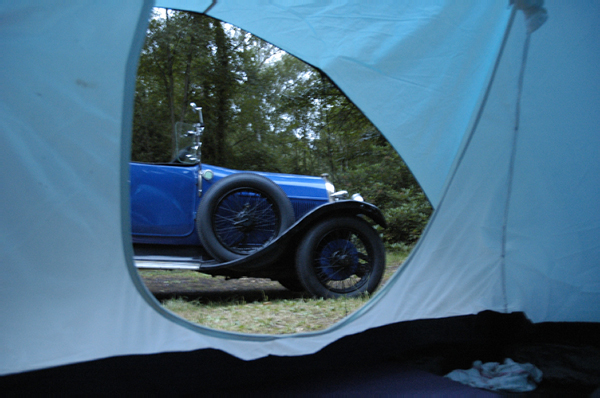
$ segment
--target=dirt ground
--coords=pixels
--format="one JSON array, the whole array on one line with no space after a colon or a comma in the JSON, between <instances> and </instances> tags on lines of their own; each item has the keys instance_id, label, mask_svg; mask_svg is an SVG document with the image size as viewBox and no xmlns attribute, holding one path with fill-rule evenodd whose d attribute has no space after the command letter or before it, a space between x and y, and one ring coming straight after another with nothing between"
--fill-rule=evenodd
<instances>
[{"instance_id":1,"label":"dirt ground","mask_svg":"<svg viewBox=\"0 0 600 398\"><path fill-rule=\"evenodd\" d=\"M160 301L171 298L180 297L185 297L190 300L210 301L225 300L232 300L243 297L245 301L261 300L266 296L270 299L288 299L308 297L306 293L293 292L285 288L277 282L269 279L253 278L226 279L222 277L212 277L189 272L169 271L156 273L141 271L140 275L150 292ZM387 266L381 286L385 284L391 275L399 268L401 264L392 264Z\"/></svg>"},{"instance_id":2,"label":"dirt ground","mask_svg":"<svg viewBox=\"0 0 600 398\"><path fill-rule=\"evenodd\" d=\"M270 299L289 299L302 297L306 294L289 291L277 282L268 279L250 278L231 279L227 280L223 277L204 277L186 276L174 271L173 273L159 276L145 276L141 273L142 278L150 291L159 301L177 297L184 297L190 300L210 301L225 300L234 300L242 297L247 301L261 300L266 296Z\"/></svg>"}]
</instances>

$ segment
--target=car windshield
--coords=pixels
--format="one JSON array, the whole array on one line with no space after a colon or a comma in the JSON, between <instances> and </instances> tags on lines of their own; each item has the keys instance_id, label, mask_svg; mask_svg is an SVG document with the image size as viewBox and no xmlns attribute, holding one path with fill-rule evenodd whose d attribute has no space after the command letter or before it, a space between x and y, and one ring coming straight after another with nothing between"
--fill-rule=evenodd
<instances>
[{"instance_id":1,"label":"car windshield","mask_svg":"<svg viewBox=\"0 0 600 398\"><path fill-rule=\"evenodd\" d=\"M200 123L192 124L188 123L178 122L175 127L176 131L176 139L173 163L195 164L200 162L201 153L200 149L201 145L201 136L203 128Z\"/></svg>"}]
</instances>

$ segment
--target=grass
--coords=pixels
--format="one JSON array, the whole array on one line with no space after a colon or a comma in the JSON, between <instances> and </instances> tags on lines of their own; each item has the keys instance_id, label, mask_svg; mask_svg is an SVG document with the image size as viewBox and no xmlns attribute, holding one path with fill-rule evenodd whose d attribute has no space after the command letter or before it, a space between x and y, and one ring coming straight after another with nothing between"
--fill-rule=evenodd
<instances>
[{"instance_id":1,"label":"grass","mask_svg":"<svg viewBox=\"0 0 600 398\"><path fill-rule=\"evenodd\" d=\"M181 297L169 299L162 302L165 308L190 321L215 329L254 334L287 334L323 330L344 318L360 308L370 299L367 295L355 298L331 300L306 298L286 299L280 299L270 300L263 290L262 298L247 303L243 297L238 297L207 302L196 300L188 300ZM388 252L387 259L387 267L383 279L382 286L400 266L407 256L408 252ZM176 283L194 278L212 278L205 275L193 272L180 272L175 279L170 279L169 283ZM145 280L150 281L168 271L144 271L141 275Z\"/></svg>"},{"instance_id":2,"label":"grass","mask_svg":"<svg viewBox=\"0 0 600 398\"><path fill-rule=\"evenodd\" d=\"M197 301L187 301L181 298L166 300L163 305L167 309L192 322L216 329L238 332L261 334L286 334L320 330L324 329L358 309L367 301L368 297L335 300L313 299L285 299L270 301L266 296L264 301L258 301L247 303L243 301L223 302L211 302L207 304L203 304Z\"/></svg>"}]
</instances>

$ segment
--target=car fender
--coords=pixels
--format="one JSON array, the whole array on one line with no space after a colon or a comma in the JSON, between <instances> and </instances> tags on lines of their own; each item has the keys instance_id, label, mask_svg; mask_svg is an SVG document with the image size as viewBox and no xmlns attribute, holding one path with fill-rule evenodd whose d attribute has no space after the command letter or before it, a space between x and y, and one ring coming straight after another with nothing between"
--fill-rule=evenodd
<instances>
[{"instance_id":1,"label":"car fender","mask_svg":"<svg viewBox=\"0 0 600 398\"><path fill-rule=\"evenodd\" d=\"M246 274L250 271L261 269L287 258L290 254L294 253L297 246L305 234L316 224L326 218L332 218L346 216L365 216L385 229L387 224L383 215L377 207L369 203L350 200L344 200L324 204L307 213L282 234L260 250L240 259L222 263L209 263L201 265L200 271L211 273L220 269L225 269Z\"/></svg>"}]
</instances>

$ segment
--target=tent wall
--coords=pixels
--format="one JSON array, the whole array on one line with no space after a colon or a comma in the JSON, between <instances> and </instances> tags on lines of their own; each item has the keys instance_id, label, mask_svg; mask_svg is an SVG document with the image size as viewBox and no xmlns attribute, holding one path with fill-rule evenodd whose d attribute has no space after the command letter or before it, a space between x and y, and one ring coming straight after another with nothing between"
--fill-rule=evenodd
<instances>
[{"instance_id":1,"label":"tent wall","mask_svg":"<svg viewBox=\"0 0 600 398\"><path fill-rule=\"evenodd\" d=\"M389 141L399 150L434 206L438 203L444 183L481 96L495 60L511 11L504 2L454 1L413 3L348 1L340 2L264 2L257 8L255 3L236 0L217 3L207 15L229 22L270 42L325 72L384 134ZM179 9L179 1L162 0L157 3Z\"/></svg>"},{"instance_id":2,"label":"tent wall","mask_svg":"<svg viewBox=\"0 0 600 398\"><path fill-rule=\"evenodd\" d=\"M592 70L600 55L600 32L596 29L600 8L594 4L579 8L560 3L548 3L549 18L545 25L532 33L523 82L519 121L517 125L517 100L526 34L524 14L517 15L481 118L453 171L448 186L425 235L405 268L396 276L397 282L385 293L403 303L390 318L412 319L437 316L441 313L453 315L490 309L504 312L523 311L534 321L576 321L597 322L600 317L600 208L597 204L600 192L600 115L596 110L599 104L599 78ZM426 294L431 289L438 294Z\"/></svg>"},{"instance_id":3,"label":"tent wall","mask_svg":"<svg viewBox=\"0 0 600 398\"><path fill-rule=\"evenodd\" d=\"M600 313L584 303L599 302L600 271L599 230L598 184L599 156L597 79L592 69L599 54L596 4L574 7L550 2L550 20L532 35L531 52L527 58L517 132L517 102L526 31L525 13L518 12L488 96L486 91L509 23L510 9L500 2L450 2L413 8L403 5L352 3L320 5L308 2L298 6L273 2L256 11L251 3L219 1L208 14L248 30L290 52L326 72L381 130L408 163L436 208L443 196L444 210L437 213L434 222L394 288L384 294L400 298L405 305L389 313L392 320L472 313L486 309L517 311L527 308L527 314L536 321L553 320L596 321ZM177 1L162 0L163 4L180 9ZM443 294L428 295L431 288ZM383 36L371 34L375 31L387 32Z\"/></svg>"},{"instance_id":4,"label":"tent wall","mask_svg":"<svg viewBox=\"0 0 600 398\"><path fill-rule=\"evenodd\" d=\"M550 20L533 34L524 85L521 114L521 125L516 148L515 171L509 214L506 260L507 291L510 309L524 310L533 320L578 321L600 321L600 112L600 81L597 66L600 61L600 5L596 2L582 2L575 5L549 3Z\"/></svg>"},{"instance_id":5,"label":"tent wall","mask_svg":"<svg viewBox=\"0 0 600 398\"><path fill-rule=\"evenodd\" d=\"M484 310L523 311L535 321L554 320L600 321L600 235L598 135L598 31L599 6L591 2L577 7L549 1L550 20L532 36L521 106L521 128L513 142L517 82L525 33L522 14L518 13L481 118L477 119L512 12L503 2L418 2L400 6L394 0L364 7L361 2L348 1L344 7L305 2L299 4L225 1L164 1L160 4L200 11L243 27L326 71L393 143L420 180L437 209L425 235L403 270L362 310L325 332L287 336L249 336L214 331L190 324L163 310L145 289L133 268L129 233L127 176L135 68L152 2L74 2L28 1L0 3L0 47L3 69L0 79L0 153L3 205L0 209L0 249L3 255L0 280L2 332L0 336L0 375L108 357L213 348L245 359L313 353L343 337L391 323L420 318L439 318Z\"/></svg>"}]
</instances>

